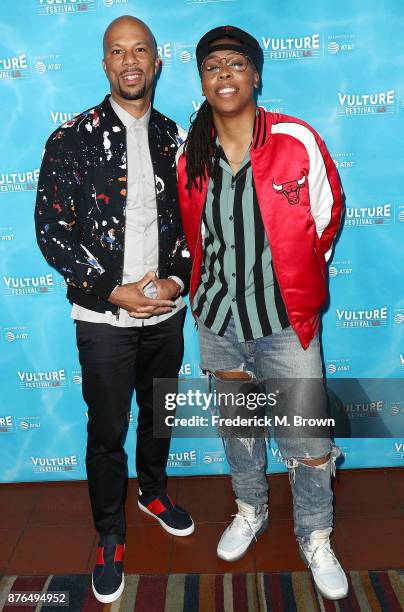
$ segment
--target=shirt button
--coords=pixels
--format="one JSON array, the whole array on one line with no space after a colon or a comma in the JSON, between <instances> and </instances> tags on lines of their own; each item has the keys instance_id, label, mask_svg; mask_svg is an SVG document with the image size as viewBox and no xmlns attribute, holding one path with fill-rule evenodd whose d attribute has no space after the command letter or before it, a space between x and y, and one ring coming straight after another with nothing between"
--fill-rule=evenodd
<instances>
[{"instance_id":1,"label":"shirt button","mask_svg":"<svg viewBox=\"0 0 404 612\"><path fill-rule=\"evenodd\" d=\"M233 220L233 216L231 215L229 218L230 222L231 221Z\"/></svg>"},{"instance_id":2,"label":"shirt button","mask_svg":"<svg viewBox=\"0 0 404 612\"><path fill-rule=\"evenodd\" d=\"M233 243L231 246L231 249L235 249L235 245Z\"/></svg>"},{"instance_id":3,"label":"shirt button","mask_svg":"<svg viewBox=\"0 0 404 612\"><path fill-rule=\"evenodd\" d=\"M232 298L232 302L236 302L236 298Z\"/></svg>"},{"instance_id":4,"label":"shirt button","mask_svg":"<svg viewBox=\"0 0 404 612\"><path fill-rule=\"evenodd\" d=\"M236 273L233 272L232 275L232 277L236 277Z\"/></svg>"}]
</instances>

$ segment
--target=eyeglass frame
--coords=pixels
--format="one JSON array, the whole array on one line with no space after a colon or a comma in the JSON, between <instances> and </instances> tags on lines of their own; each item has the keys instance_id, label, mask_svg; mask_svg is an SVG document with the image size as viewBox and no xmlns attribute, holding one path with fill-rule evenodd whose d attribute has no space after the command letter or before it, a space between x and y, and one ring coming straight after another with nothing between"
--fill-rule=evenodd
<instances>
[{"instance_id":1,"label":"eyeglass frame","mask_svg":"<svg viewBox=\"0 0 404 612\"><path fill-rule=\"evenodd\" d=\"M234 72L244 72L247 70L248 66L251 61L249 57L245 54L241 52L235 51L229 51L224 57L218 58L218 62L220 65L219 72L208 71L204 71L204 66L205 62L209 59L209 55L204 59L201 65L201 74L205 75L209 75L210 73L215 74L219 74L222 69L224 65L233 71L233 69L226 61L225 63L222 61L227 59L229 55L237 56L239 55L244 57L247 61L246 66L243 70L234 70Z\"/></svg>"}]
</instances>

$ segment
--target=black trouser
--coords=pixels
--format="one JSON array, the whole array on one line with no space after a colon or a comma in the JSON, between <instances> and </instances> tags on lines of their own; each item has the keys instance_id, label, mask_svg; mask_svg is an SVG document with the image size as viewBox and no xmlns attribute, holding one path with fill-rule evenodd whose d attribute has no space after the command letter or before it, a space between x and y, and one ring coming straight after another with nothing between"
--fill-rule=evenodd
<instances>
[{"instance_id":1,"label":"black trouser","mask_svg":"<svg viewBox=\"0 0 404 612\"><path fill-rule=\"evenodd\" d=\"M134 388L139 409L137 432L136 467L140 490L145 494L158 495L166 491L166 467L169 451L170 439L153 438L153 378L177 378L183 356L183 324L185 313L184 309L159 324L140 327L116 327L111 325L78 321L76 329L80 363L82 367L83 397L88 406L87 447L86 461L88 485L95 527L100 534L125 534L124 506L127 481L127 455L123 447L126 436Z\"/></svg>"}]
</instances>

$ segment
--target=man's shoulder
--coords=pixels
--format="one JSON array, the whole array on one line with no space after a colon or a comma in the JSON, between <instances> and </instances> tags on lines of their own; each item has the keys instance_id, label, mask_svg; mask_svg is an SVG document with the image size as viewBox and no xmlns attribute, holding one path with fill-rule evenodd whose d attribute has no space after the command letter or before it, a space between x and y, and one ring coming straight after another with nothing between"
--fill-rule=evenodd
<instances>
[{"instance_id":1,"label":"man's shoulder","mask_svg":"<svg viewBox=\"0 0 404 612\"><path fill-rule=\"evenodd\" d=\"M174 137L178 147L182 145L185 140L187 136L187 132L177 123L172 119L168 117L153 107L151 116L150 120L156 124L159 128L165 130L170 136Z\"/></svg>"},{"instance_id":2,"label":"man's shoulder","mask_svg":"<svg viewBox=\"0 0 404 612\"><path fill-rule=\"evenodd\" d=\"M47 147L51 143L59 144L63 143L64 146L68 144L73 146L79 144L82 136L96 133L101 124L105 118L106 107L108 96L102 102L83 111L59 126L51 133L47 141Z\"/></svg>"}]
</instances>

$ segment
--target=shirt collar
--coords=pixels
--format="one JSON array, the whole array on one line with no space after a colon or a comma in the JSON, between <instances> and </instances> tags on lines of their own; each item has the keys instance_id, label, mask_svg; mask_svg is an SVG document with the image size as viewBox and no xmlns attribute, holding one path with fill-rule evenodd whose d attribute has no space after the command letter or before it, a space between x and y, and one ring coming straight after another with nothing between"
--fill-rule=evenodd
<instances>
[{"instance_id":1,"label":"shirt collar","mask_svg":"<svg viewBox=\"0 0 404 612\"><path fill-rule=\"evenodd\" d=\"M129 129L132 127L137 128L148 128L149 121L151 113L151 104L143 116L139 118L134 117L129 113L121 106L110 96L109 99L111 105L114 111L117 115L126 128Z\"/></svg>"}]
</instances>

